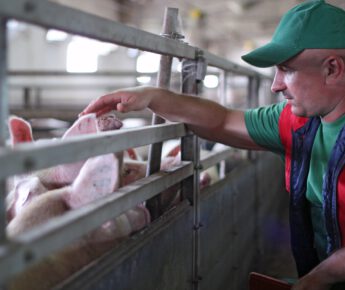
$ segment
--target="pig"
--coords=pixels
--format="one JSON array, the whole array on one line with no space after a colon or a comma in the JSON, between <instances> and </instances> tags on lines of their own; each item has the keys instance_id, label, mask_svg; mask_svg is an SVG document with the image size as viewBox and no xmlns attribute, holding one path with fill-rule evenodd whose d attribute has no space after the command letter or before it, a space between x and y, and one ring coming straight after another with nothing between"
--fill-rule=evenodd
<instances>
[{"instance_id":1,"label":"pig","mask_svg":"<svg viewBox=\"0 0 345 290\"><path fill-rule=\"evenodd\" d=\"M79 173L85 161L80 161L72 163L60 165L35 172L30 174L26 174L14 177L11 185L12 189L7 196L7 220L10 221L22 208L26 204L30 203L33 198L47 191L71 184ZM122 125L121 121L111 112L96 118L95 114L86 115L78 119L63 135L61 139L67 139L78 135L96 133L100 131L120 129ZM9 120L10 141L13 148L21 143L34 142L30 124L23 119L18 117L12 116Z\"/></svg>"},{"instance_id":2,"label":"pig","mask_svg":"<svg viewBox=\"0 0 345 290\"><path fill-rule=\"evenodd\" d=\"M143 161L128 159L124 159L123 166L121 172L122 182L122 186L127 185L146 176L147 162ZM180 200L179 188L181 187L177 184L163 191L160 195L160 212L162 213L177 204ZM179 157L168 157L162 160L160 170L165 171L169 171L173 167L181 165L181 161Z\"/></svg>"},{"instance_id":3,"label":"pig","mask_svg":"<svg viewBox=\"0 0 345 290\"><path fill-rule=\"evenodd\" d=\"M88 159L85 163L77 177L71 185L48 191L38 196L30 203L23 207L21 212L13 219L9 223L7 227L7 232L9 237L16 236L24 231L40 224L44 222L48 219L63 214L68 210L78 208L94 200L112 192L119 186L119 176L117 172L119 167L119 161L114 154L108 154L97 157Z\"/></svg>"},{"instance_id":4,"label":"pig","mask_svg":"<svg viewBox=\"0 0 345 290\"><path fill-rule=\"evenodd\" d=\"M200 183L200 189L203 189L208 186L213 184L219 180L219 175L218 170L216 166L212 166L212 167L206 169L200 172L200 177L199 175ZM165 159L168 158L174 157L178 159L180 158L181 154L181 148L179 144L176 144L176 140L174 146L174 141L167 143L167 148L165 148ZM209 153L209 151L200 149L200 156L202 157L206 157Z\"/></svg>"},{"instance_id":5,"label":"pig","mask_svg":"<svg viewBox=\"0 0 345 290\"><path fill-rule=\"evenodd\" d=\"M121 174L122 178L122 185L126 185L131 183L146 176L147 164L145 161L138 160L129 156L125 155ZM174 139L173 141L169 142L163 146L163 156L160 169L162 171L168 171L177 166L181 165L181 153L180 147ZM159 197L160 207L159 212L162 213L177 205L181 201L180 190L180 185L176 184L162 192ZM200 172L200 189L203 189L219 180L219 175L216 165ZM201 151L202 156L206 155L209 152Z\"/></svg>"},{"instance_id":6,"label":"pig","mask_svg":"<svg viewBox=\"0 0 345 290\"><path fill-rule=\"evenodd\" d=\"M109 221L100 227L66 248L46 258L30 267L25 271L12 279L9 284L10 289L23 289L28 290L33 289L37 290L50 289L55 285L62 281L87 264L113 247L132 233L141 229L150 223L150 215L144 206L139 205L116 218ZM19 214L8 224L7 233L10 238L14 239L19 235L29 229L40 225L47 220L61 215L70 210L77 209L114 191L120 184L120 176L121 156L112 154L108 154L88 159L86 161L72 185L49 191L33 199L31 203L25 206Z\"/></svg>"},{"instance_id":7,"label":"pig","mask_svg":"<svg viewBox=\"0 0 345 290\"><path fill-rule=\"evenodd\" d=\"M19 193L16 197L14 209L15 213L7 226L7 234L9 238L14 239L24 231L38 226L47 220L63 214L71 210L79 208L112 192L122 184L120 171L122 158L120 154L108 154L89 159L81 164L81 169L77 172L76 177L70 184L51 189L47 188L41 181L41 174L34 173L24 176L17 182ZM141 229L150 223L150 214L144 205L138 205L119 216L107 222L81 239L57 253L51 255L34 265L15 277L10 283L10 289L49 289L113 247L120 241L127 238L131 234ZM112 117L103 119L94 126L94 116L88 116L88 120L82 119L78 121L65 133L64 138L77 135L81 132L88 133L106 122L102 129L107 130L112 127L118 127L119 123ZM31 128L27 122L13 118L12 146L16 146L20 142L32 142ZM91 122L92 127L88 127ZM69 259L73 255L73 260Z\"/></svg>"}]
</instances>

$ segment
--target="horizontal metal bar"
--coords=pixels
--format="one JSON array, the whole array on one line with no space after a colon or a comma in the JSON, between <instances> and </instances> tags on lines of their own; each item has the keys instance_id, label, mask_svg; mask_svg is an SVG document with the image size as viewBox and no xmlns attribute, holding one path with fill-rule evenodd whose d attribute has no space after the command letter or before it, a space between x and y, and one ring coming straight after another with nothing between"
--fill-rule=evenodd
<instances>
[{"instance_id":1,"label":"horizontal metal bar","mask_svg":"<svg viewBox=\"0 0 345 290\"><path fill-rule=\"evenodd\" d=\"M85 78L94 77L102 77L109 76L126 77L131 76L135 77L140 76L156 76L158 73L142 73L134 71L125 70L107 71L100 71L89 73L88 72L84 73L71 73L66 71L54 70L11 70L7 72L8 76L13 77L37 77L35 76L46 77L64 76L69 77L81 77Z\"/></svg>"},{"instance_id":2,"label":"horizontal metal bar","mask_svg":"<svg viewBox=\"0 0 345 290\"><path fill-rule=\"evenodd\" d=\"M182 137L187 134L185 127L182 123L174 124L166 124L142 127L134 129L126 129L110 132L104 132L96 134L85 135L75 138L46 142L31 144L20 144L14 149L4 148L0 148L0 164L5 165L1 168L0 175L0 179L11 175L44 168L59 164L63 164L86 159L89 157L107 153L123 151L128 148L141 146L174 138Z\"/></svg>"},{"instance_id":3,"label":"horizontal metal bar","mask_svg":"<svg viewBox=\"0 0 345 290\"><path fill-rule=\"evenodd\" d=\"M206 156L201 158L200 162L203 170L215 165L223 160L224 160L230 157L230 155L233 151L233 149L231 148L226 148L217 152L213 152Z\"/></svg>"},{"instance_id":4,"label":"horizontal metal bar","mask_svg":"<svg viewBox=\"0 0 345 290\"><path fill-rule=\"evenodd\" d=\"M10 89L17 90L21 90L26 89L34 91L34 90L47 91L76 91L74 90L82 91L99 90L97 91L104 90L114 90L120 87L116 84L113 83L115 82L110 80L106 83L99 84L95 83L95 84L90 83L84 84L81 81L78 85L77 83L71 84L66 83L52 84L37 84L39 85L33 84L30 85L26 84L9 84L8 87ZM49 96L45 96L45 98L49 98L53 99L53 97Z\"/></svg>"},{"instance_id":5,"label":"horizontal metal bar","mask_svg":"<svg viewBox=\"0 0 345 290\"><path fill-rule=\"evenodd\" d=\"M233 63L225 59L206 51L202 51L199 49L177 40L164 37L131 27L81 11L44 0L0 0L0 15L10 18L13 18L45 27L59 29L71 33L125 46L181 58L194 59L201 51L208 64L228 71L251 76L260 76L266 78L270 77Z\"/></svg>"},{"instance_id":6,"label":"horizontal metal bar","mask_svg":"<svg viewBox=\"0 0 345 290\"><path fill-rule=\"evenodd\" d=\"M70 122L74 122L78 113L84 108L81 105L77 106L57 105L53 106L42 105L37 108L30 108L16 107L10 108L11 114L15 115L20 116L25 119L36 118L55 118L68 121ZM130 118L143 118L147 120L151 118L152 114L148 109L143 111L135 111L124 113L117 112L116 115L119 119Z\"/></svg>"},{"instance_id":7,"label":"horizontal metal bar","mask_svg":"<svg viewBox=\"0 0 345 290\"><path fill-rule=\"evenodd\" d=\"M0 246L0 282L14 274L24 270L26 266L46 256L52 252L61 248L112 218L119 215L129 209L188 177L193 174L193 165L189 162L185 162L181 165L168 172L159 172L120 189L111 195L79 209L69 212L62 216L53 219L44 224L21 235L16 238L15 242Z\"/></svg>"},{"instance_id":8,"label":"horizontal metal bar","mask_svg":"<svg viewBox=\"0 0 345 290\"><path fill-rule=\"evenodd\" d=\"M13 18L48 28L54 28L71 33L85 36L103 41L140 49L162 54L193 59L195 56L196 49L188 45L177 40L170 39L144 31L113 21L75 9L44 0L0 0L0 15L10 18Z\"/></svg>"},{"instance_id":9,"label":"horizontal metal bar","mask_svg":"<svg viewBox=\"0 0 345 290\"><path fill-rule=\"evenodd\" d=\"M206 60L208 65L216 67L224 70L230 72L237 73L241 75L251 76L255 76L267 79L272 79L272 76L269 76L255 71L245 67L239 65L221 57L215 55L209 52L205 51L203 53L203 58L204 56Z\"/></svg>"},{"instance_id":10,"label":"horizontal metal bar","mask_svg":"<svg viewBox=\"0 0 345 290\"><path fill-rule=\"evenodd\" d=\"M157 76L157 73L142 73L134 71L120 70L104 71L100 71L89 73L88 72L84 73L71 73L66 71L58 70L11 70L6 72L10 79L15 79L21 77L53 77L58 76L72 78L76 77L80 78L101 77L113 76L120 77L125 77L150 76L154 77ZM219 63L222 64L221 60L223 60L223 67L230 69L233 64L234 70L240 66L236 64L229 61L229 65L224 65L224 59L220 58ZM217 75L221 74L219 72L210 70L206 72L208 73ZM173 71L172 74L178 76L181 74L177 71Z\"/></svg>"}]
</instances>

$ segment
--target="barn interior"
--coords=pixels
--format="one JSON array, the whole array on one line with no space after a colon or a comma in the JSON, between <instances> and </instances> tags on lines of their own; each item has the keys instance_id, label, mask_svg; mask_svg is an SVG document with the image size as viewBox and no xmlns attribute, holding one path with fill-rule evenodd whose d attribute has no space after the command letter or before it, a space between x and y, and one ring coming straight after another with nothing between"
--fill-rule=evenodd
<instances>
[{"instance_id":1,"label":"barn interior","mask_svg":"<svg viewBox=\"0 0 345 290\"><path fill-rule=\"evenodd\" d=\"M118 89L145 85L167 87L179 93L184 88L183 60L193 58L193 53L197 52L195 59L204 61L205 70L201 79L194 79L197 89L188 92L217 102L227 107L243 110L282 101L282 96L270 93L270 87L274 74L274 68L259 69L250 66L240 59L242 55L268 42L283 14L303 0L196 0L68 0L0 0L1 35L0 39L1 133L2 150L0 156L2 188L0 235L0 285L5 289L28 289L26 279L36 279L32 289L41 289L35 284L45 280L44 275L54 275L52 269L40 272L37 276L20 276L23 271L50 255L86 233L79 229L85 227L90 231L107 220L102 214L107 211L108 217L121 214L135 204L152 198L173 182L182 182L182 192L187 192L181 202L163 213L152 214L151 223L99 255L86 265L81 266L64 280L55 282L54 289L156 289L165 290L209 289L248 290L249 272L257 272L279 279L296 279L296 271L289 244L288 195L285 189L283 164L279 156L270 153L241 150L199 139L187 132L181 124L160 124L154 121L156 117L150 110L115 114L123 123L123 128L113 135L104 133L98 141L92 136L80 147L84 139L52 144L26 144L16 149L9 148L8 117L15 116L25 119L32 126L34 140L55 138L59 140L78 118L78 114L94 99ZM154 172L123 191L116 191L118 197L101 202L51 221L45 225L11 239L6 236L5 196L8 191L7 178L64 163L82 160L96 155L118 151L133 146L152 167L157 167L151 143L159 144L165 137L162 154L158 148L159 159L177 142L183 142L184 155L189 162L216 167L219 175L217 182L201 190L195 178L201 174L199 166L190 167L188 173L174 172L160 183ZM164 31L168 7L177 15L173 33ZM209 163L197 154L199 147L210 152ZM121 196L136 190L132 199L116 201ZM343 0L329 0L329 2L345 9ZM170 38L177 42L176 55L170 45ZM162 65L162 60L170 57L171 67ZM162 83L162 74L169 77L169 83ZM19 276L26 286L14 282ZM183 47L187 47L187 56L183 56ZM170 133L169 126L174 126L174 133Z\"/></svg>"}]
</instances>

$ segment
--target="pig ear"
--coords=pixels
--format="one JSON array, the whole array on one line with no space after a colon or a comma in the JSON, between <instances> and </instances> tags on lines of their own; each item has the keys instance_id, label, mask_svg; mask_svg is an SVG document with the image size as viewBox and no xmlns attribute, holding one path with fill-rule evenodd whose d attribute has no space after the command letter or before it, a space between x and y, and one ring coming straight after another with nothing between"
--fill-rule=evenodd
<instances>
[{"instance_id":1,"label":"pig ear","mask_svg":"<svg viewBox=\"0 0 345 290\"><path fill-rule=\"evenodd\" d=\"M31 126L28 122L21 118L15 116L11 116L9 119L8 123L10 135L10 138L12 147L18 143L28 142L32 142L33 141L32 130Z\"/></svg>"},{"instance_id":2,"label":"pig ear","mask_svg":"<svg viewBox=\"0 0 345 290\"><path fill-rule=\"evenodd\" d=\"M182 146L178 145L177 146L170 150L168 154L166 155L172 157L176 157L180 152L181 151L181 147Z\"/></svg>"},{"instance_id":3,"label":"pig ear","mask_svg":"<svg viewBox=\"0 0 345 290\"><path fill-rule=\"evenodd\" d=\"M202 189L211 184L211 177L208 172L202 172L200 175L200 179L199 184L200 182L200 188Z\"/></svg>"},{"instance_id":4,"label":"pig ear","mask_svg":"<svg viewBox=\"0 0 345 290\"><path fill-rule=\"evenodd\" d=\"M117 188L119 187L120 179L120 168L121 160L113 154L105 154L107 155L98 156L87 160L81 170L78 176L72 185L72 190L69 191L68 196L63 197L67 204L72 208L77 208L98 199L111 193Z\"/></svg>"},{"instance_id":5,"label":"pig ear","mask_svg":"<svg viewBox=\"0 0 345 290\"><path fill-rule=\"evenodd\" d=\"M98 131L97 127L97 123L96 114L88 114L77 119L74 123L65 133L62 137L62 139L80 135L87 134L95 133Z\"/></svg>"},{"instance_id":6,"label":"pig ear","mask_svg":"<svg viewBox=\"0 0 345 290\"><path fill-rule=\"evenodd\" d=\"M139 158L136 151L132 148L128 148L125 152L125 156L129 158L130 159L135 160L139 160Z\"/></svg>"}]
</instances>

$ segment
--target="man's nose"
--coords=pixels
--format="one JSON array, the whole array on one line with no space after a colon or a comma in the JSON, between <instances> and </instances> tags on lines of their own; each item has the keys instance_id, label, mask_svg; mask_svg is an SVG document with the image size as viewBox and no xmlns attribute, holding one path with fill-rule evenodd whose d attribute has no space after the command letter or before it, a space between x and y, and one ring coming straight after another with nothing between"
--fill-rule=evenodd
<instances>
[{"instance_id":1,"label":"man's nose","mask_svg":"<svg viewBox=\"0 0 345 290\"><path fill-rule=\"evenodd\" d=\"M282 91L286 90L286 84L285 84L283 76L280 73L276 72L273 82L271 86L271 91L274 93L278 93Z\"/></svg>"}]
</instances>

